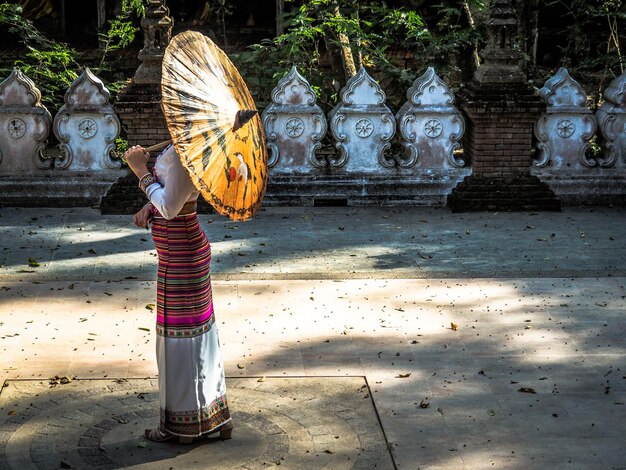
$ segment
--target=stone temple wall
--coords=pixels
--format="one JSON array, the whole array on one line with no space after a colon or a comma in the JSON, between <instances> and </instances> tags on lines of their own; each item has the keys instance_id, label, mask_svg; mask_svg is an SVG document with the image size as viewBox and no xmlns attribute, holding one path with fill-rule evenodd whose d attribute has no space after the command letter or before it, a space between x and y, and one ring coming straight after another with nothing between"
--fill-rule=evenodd
<instances>
[{"instance_id":1,"label":"stone temple wall","mask_svg":"<svg viewBox=\"0 0 626 470\"><path fill-rule=\"evenodd\" d=\"M430 67L407 89L407 102L395 113L386 104L386 93L364 68L347 81L334 108L326 116L316 104L315 92L295 67L285 73L272 92L272 101L261 115L269 152L269 179L265 205L377 205L448 206L454 211L491 210L558 210L566 204L625 204L626 192L626 74L616 78L604 92L604 105L594 113L586 106L586 94L566 69L560 69L538 93L529 86L519 65L522 58L515 47L516 15L512 0L493 0L490 4L481 64L457 97ZM161 63L174 26L164 0L148 0L143 21L144 47L139 55L142 62L131 83L112 106L104 84L87 69L72 85L65 96L65 104L54 119L43 105L37 85L16 69L0 86L0 205L94 205L109 213L127 213L138 209L146 201L134 178L114 155L115 141L120 134L132 145L150 146L170 138L161 109ZM60 152L46 146L52 128L58 140ZM321 152L321 142L325 137L334 144L334 150Z\"/></svg>"},{"instance_id":2,"label":"stone temple wall","mask_svg":"<svg viewBox=\"0 0 626 470\"><path fill-rule=\"evenodd\" d=\"M584 89L562 68L537 93L527 88L471 83L457 98L431 67L407 90L407 102L395 113L385 105L385 93L364 69L347 82L334 109L326 116L315 102L315 95L307 81L294 67L279 81L262 116L270 157L269 182L265 205L396 205L449 206L454 210L487 210L558 209L561 204L624 204L626 175L626 74L615 79L605 91L605 104L594 114L586 106ZM129 212L146 202L133 177L114 155L114 140L122 133L130 144L148 146L170 138L160 107L160 94L157 84L131 84L112 106L103 83L87 69L66 93L66 104L53 119L42 104L35 84L17 69L0 84L0 124L7 130L0 139L0 205L69 205L100 206L105 212ZM335 153L320 153L321 141L326 135L334 141ZM60 142L60 154L47 146L47 138L53 131ZM401 151L390 152L391 139L398 139Z\"/></svg>"}]
</instances>

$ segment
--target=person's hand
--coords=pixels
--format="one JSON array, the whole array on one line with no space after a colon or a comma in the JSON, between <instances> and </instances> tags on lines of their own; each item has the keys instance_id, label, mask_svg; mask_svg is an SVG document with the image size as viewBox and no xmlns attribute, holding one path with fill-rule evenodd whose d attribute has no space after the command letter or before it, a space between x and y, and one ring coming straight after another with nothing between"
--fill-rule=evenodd
<instances>
[{"instance_id":1,"label":"person's hand","mask_svg":"<svg viewBox=\"0 0 626 470\"><path fill-rule=\"evenodd\" d=\"M149 154L146 149L138 145L135 145L127 150L124 154L125 159L131 169L136 175L139 178L148 173L147 164L149 158Z\"/></svg>"},{"instance_id":2,"label":"person's hand","mask_svg":"<svg viewBox=\"0 0 626 470\"><path fill-rule=\"evenodd\" d=\"M148 229L150 223L151 223L153 216L150 205L146 205L139 211L133 216L133 221L136 226L143 228Z\"/></svg>"}]
</instances>

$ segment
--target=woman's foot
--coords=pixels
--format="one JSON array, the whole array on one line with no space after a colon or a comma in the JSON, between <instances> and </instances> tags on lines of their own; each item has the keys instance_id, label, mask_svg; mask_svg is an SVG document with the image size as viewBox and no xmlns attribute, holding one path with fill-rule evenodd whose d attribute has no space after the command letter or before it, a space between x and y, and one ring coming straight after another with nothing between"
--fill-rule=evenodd
<instances>
[{"instance_id":1,"label":"woman's foot","mask_svg":"<svg viewBox=\"0 0 626 470\"><path fill-rule=\"evenodd\" d=\"M144 436L149 440L155 442L164 442L172 439L177 437L180 444L191 444L193 441L193 437L189 436L179 436L172 434L168 432L162 432L159 427L152 429L145 429Z\"/></svg>"},{"instance_id":2,"label":"woman's foot","mask_svg":"<svg viewBox=\"0 0 626 470\"><path fill-rule=\"evenodd\" d=\"M153 429L145 429L144 433L144 437L151 441L156 442L162 442L170 440L177 436L168 432L162 432L159 427Z\"/></svg>"},{"instance_id":3,"label":"woman's foot","mask_svg":"<svg viewBox=\"0 0 626 470\"><path fill-rule=\"evenodd\" d=\"M224 440L231 439L232 437L232 431L234 427L233 423L234 422L230 421L213 430L206 435L208 436L219 432L220 436L220 439Z\"/></svg>"}]
</instances>

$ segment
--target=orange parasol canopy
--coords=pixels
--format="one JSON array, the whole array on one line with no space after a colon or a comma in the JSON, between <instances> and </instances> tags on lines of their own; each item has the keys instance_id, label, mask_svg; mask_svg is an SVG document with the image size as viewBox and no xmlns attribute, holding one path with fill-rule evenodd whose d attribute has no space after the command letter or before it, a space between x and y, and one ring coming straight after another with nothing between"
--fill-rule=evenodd
<instances>
[{"instance_id":1,"label":"orange parasol canopy","mask_svg":"<svg viewBox=\"0 0 626 470\"><path fill-rule=\"evenodd\" d=\"M267 151L261 121L252 98L244 81L226 54L207 37L198 32L188 31L179 34L172 39L165 52L162 69L162 107L175 149L183 165L189 173L194 184L208 202L221 214L233 220L243 221L252 217L261 204L267 184Z\"/></svg>"}]
</instances>

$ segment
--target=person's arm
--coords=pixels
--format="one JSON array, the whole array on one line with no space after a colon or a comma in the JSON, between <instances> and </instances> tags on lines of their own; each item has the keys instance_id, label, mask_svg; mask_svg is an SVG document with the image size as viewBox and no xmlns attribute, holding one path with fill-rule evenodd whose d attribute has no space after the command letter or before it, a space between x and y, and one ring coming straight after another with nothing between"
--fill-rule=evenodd
<instances>
[{"instance_id":1,"label":"person's arm","mask_svg":"<svg viewBox=\"0 0 626 470\"><path fill-rule=\"evenodd\" d=\"M147 169L148 154L142 146L134 146L125 153L125 157L129 166L139 179L139 186L146 194L152 204L162 216L169 220L177 216L184 204L193 193L195 189L188 174L176 156L171 154L167 161L167 170L163 177L163 187Z\"/></svg>"},{"instance_id":2,"label":"person's arm","mask_svg":"<svg viewBox=\"0 0 626 470\"><path fill-rule=\"evenodd\" d=\"M173 158L168 170L165 186L161 186L161 184L156 181L148 186L145 190L149 200L162 216L168 220L176 217L184 205L193 193L195 189L188 174L180 162L177 158Z\"/></svg>"}]
</instances>

